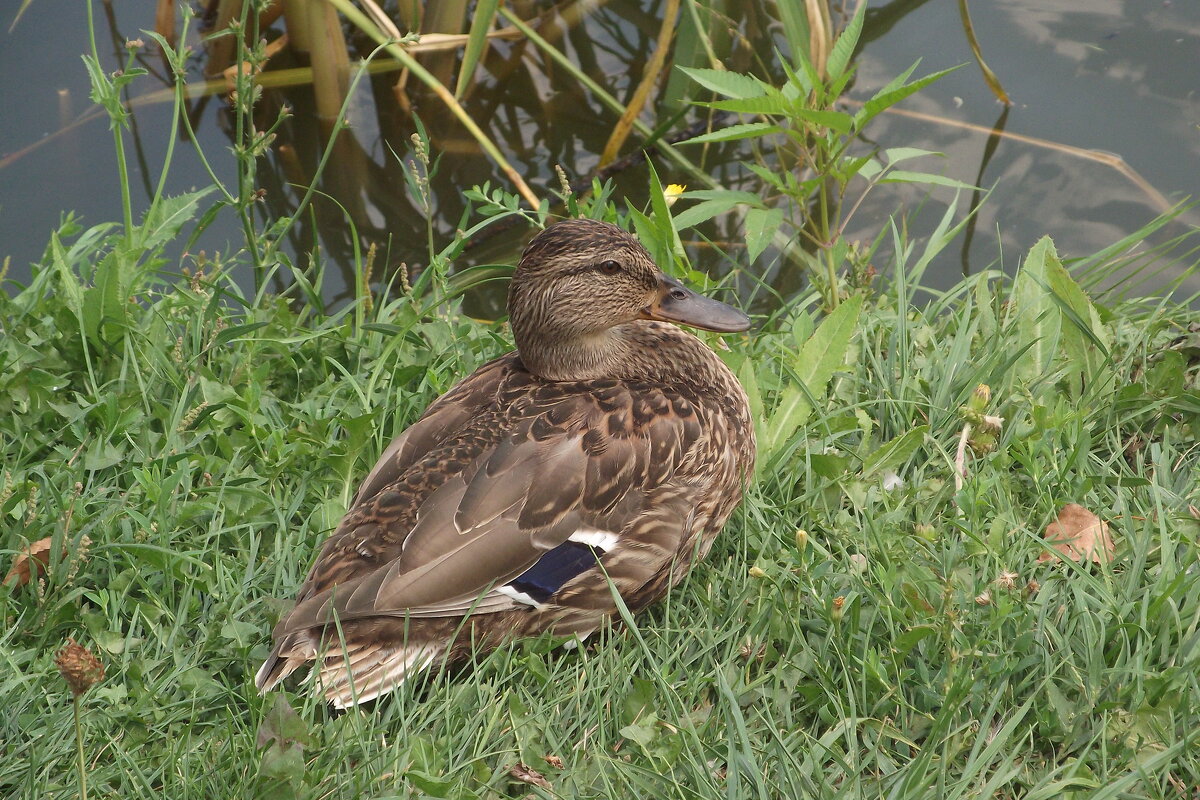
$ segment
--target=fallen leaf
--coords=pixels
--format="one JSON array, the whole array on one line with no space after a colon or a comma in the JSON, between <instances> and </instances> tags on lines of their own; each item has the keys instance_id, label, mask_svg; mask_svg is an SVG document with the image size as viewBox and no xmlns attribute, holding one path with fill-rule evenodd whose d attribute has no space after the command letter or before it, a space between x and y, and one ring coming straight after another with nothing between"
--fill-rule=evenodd
<instances>
[{"instance_id":1,"label":"fallen leaf","mask_svg":"<svg viewBox=\"0 0 1200 800\"><path fill-rule=\"evenodd\" d=\"M47 537L30 544L15 556L11 567L2 582L3 585L23 586L45 571L49 566L52 537Z\"/></svg>"},{"instance_id":2,"label":"fallen leaf","mask_svg":"<svg viewBox=\"0 0 1200 800\"><path fill-rule=\"evenodd\" d=\"M516 780L535 786L549 790L553 790L552 784L543 776L523 763L518 763L509 768L509 775Z\"/></svg>"},{"instance_id":3,"label":"fallen leaf","mask_svg":"<svg viewBox=\"0 0 1200 800\"><path fill-rule=\"evenodd\" d=\"M52 537L47 537L30 544L17 554L13 561L12 566L0 585L11 585L15 587L23 586L39 576L49 568ZM91 540L85 534L79 544L81 550L85 549L91 544ZM69 555L65 543L60 557L65 558Z\"/></svg>"},{"instance_id":4,"label":"fallen leaf","mask_svg":"<svg viewBox=\"0 0 1200 800\"><path fill-rule=\"evenodd\" d=\"M1044 537L1053 549L1042 553L1037 562L1058 561L1065 557L1078 562L1089 560L1095 563L1105 563L1111 560L1116 547L1110 535L1108 525L1087 509L1073 502L1063 508L1055 521L1047 526Z\"/></svg>"},{"instance_id":5,"label":"fallen leaf","mask_svg":"<svg viewBox=\"0 0 1200 800\"><path fill-rule=\"evenodd\" d=\"M564 766L564 762L559 756L552 754L548 754L542 757L550 766L556 769L562 769Z\"/></svg>"}]
</instances>

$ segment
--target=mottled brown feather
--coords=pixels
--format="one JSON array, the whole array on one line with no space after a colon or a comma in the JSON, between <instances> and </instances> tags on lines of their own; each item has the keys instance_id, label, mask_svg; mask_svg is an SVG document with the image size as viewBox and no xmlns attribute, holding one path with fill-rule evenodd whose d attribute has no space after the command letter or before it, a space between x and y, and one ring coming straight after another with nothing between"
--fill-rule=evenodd
<instances>
[{"instance_id":1,"label":"mottled brown feather","mask_svg":"<svg viewBox=\"0 0 1200 800\"><path fill-rule=\"evenodd\" d=\"M330 701L343 706L387 691L412 670L541 631L589 633L615 614L609 580L634 611L652 603L685 574L695 556L704 554L738 501L753 465L754 441L745 394L731 373L700 340L669 323L617 320L607 332L579 334L574 350L557 350L537 337L570 335L571 329L541 295L518 296L538 288L543 269L551 282L586 271L597 249L628 261L629 285L590 302L615 314L657 285L657 270L635 240L612 226L576 220L547 230L526 251L513 284L513 326L521 349L486 364L439 399L387 448L363 482L341 524L323 545L290 611L274 628L275 648L258 675L259 688L268 689L305 662L319 661L319 684ZM536 609L496 589L522 574L578 530L616 533L616 546L601 555L598 566L574 576ZM587 378L573 379L536 373L525 362L531 356ZM584 316L575 326L595 326Z\"/></svg>"}]
</instances>

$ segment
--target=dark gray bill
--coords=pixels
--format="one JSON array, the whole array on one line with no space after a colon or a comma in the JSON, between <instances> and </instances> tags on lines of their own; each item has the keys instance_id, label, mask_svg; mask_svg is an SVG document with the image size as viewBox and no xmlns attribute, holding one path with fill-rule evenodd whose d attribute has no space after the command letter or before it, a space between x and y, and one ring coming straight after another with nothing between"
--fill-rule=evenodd
<instances>
[{"instance_id":1,"label":"dark gray bill","mask_svg":"<svg viewBox=\"0 0 1200 800\"><path fill-rule=\"evenodd\" d=\"M742 312L726 304L698 294L671 277L664 275L660 277L660 293L658 299L642 311L643 318L671 322L722 333L746 331L750 326L750 319Z\"/></svg>"}]
</instances>

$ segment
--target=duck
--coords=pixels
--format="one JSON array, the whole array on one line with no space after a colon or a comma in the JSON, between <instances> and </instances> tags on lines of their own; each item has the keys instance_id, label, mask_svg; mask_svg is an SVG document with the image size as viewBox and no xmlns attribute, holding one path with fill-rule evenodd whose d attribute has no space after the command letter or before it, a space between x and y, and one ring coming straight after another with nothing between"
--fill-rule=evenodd
<instances>
[{"instance_id":1,"label":"duck","mask_svg":"<svg viewBox=\"0 0 1200 800\"><path fill-rule=\"evenodd\" d=\"M755 439L747 394L733 373L706 343L680 325L726 334L749 330L751 320L740 310L694 291L664 273L638 239L614 223L572 218L550 225L531 238L509 283L508 312L515 350L485 364L432 403L420 418L392 441L360 485L343 519L321 548L290 609L272 630L273 648L255 677L259 692L268 692L300 667L312 664L315 690L339 710L377 699L431 666L461 662L515 640L549 633L575 646L619 616L614 591L634 614L660 599L706 554L741 499L754 467Z\"/></svg>"}]
</instances>

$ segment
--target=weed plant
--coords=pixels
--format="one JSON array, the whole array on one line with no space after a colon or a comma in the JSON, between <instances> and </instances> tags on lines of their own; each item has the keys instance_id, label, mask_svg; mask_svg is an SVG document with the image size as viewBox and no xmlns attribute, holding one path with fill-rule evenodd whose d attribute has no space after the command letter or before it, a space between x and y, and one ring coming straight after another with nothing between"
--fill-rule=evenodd
<instances>
[{"instance_id":1,"label":"weed plant","mask_svg":"<svg viewBox=\"0 0 1200 800\"><path fill-rule=\"evenodd\" d=\"M1200 727L1200 598L1197 563L1200 396L1193 314L1164 300L1095 305L1076 287L1046 241L1032 251L1014 281L987 273L918 305L902 260L879 292L859 292L817 326L809 297L780 312L726 354L754 395L764 448L757 484L705 563L661 606L577 653L564 653L549 639L520 642L459 671L415 680L368 712L333 717L302 693L257 697L251 681L273 621L376 454L438 394L509 343L503 329L405 295L327 315L274 297L243 295L226 265L194 263L180 280L146 269L116 306L87 279L127 235L64 228L31 285L0 297L0 435L5 459L0 505L6 557L49 537L49 567L35 582L0 589L2 691L0 785L9 797L69 796L74 789L70 694L56 677L52 655L68 635L93 644L109 676L86 697L83 714L90 784L98 797L330 796L817 797L1183 797L1200 782L1196 732ZM1118 547L1110 564L1040 563L1043 530L1067 501L1085 505L1110 522ZM955 490L955 448L969 397L980 383L993 387L989 411L1006 419L993 450L968 459L963 488ZM544 774L554 791L519 783L509 768L522 762Z\"/></svg>"},{"instance_id":2,"label":"weed plant","mask_svg":"<svg viewBox=\"0 0 1200 800\"><path fill-rule=\"evenodd\" d=\"M549 637L515 643L454 670L414 679L369 709L334 716L298 684L261 698L252 685L271 627L375 456L442 391L511 344L503 325L467 319L454 299L461 286L446 270L464 240L430 251L431 267L412 288L361 297L340 311L241 288L240 272L273 268L262 256L188 257L170 266L162 254L208 218L201 193L156 199L141 220L84 229L70 219L53 237L31 283L0 294L0 565L45 539L46 567L0 587L0 796L26 798L78 797L72 697L53 660L67 636L89 646L103 662L105 678L78 699L88 785L94 797L783 798L1191 798L1200 788L1200 332L1187 302L1086 294L1047 239L1033 248L1014 277L984 272L943 293L921 290L919 275L958 230L951 215L924 245L891 227L893 257L876 287L836 276L837 310L814 292L783 305L723 354L750 391L759 428L760 470L746 499L706 560L661 605L571 653ZM1044 530L1067 502L1086 506L1109 523L1117 548L1099 564L1045 558ZM676 222L654 177L651 209L622 209L602 192L574 210L631 224L669 269L684 269ZM981 406L1004 424L964 456L957 445ZM472 195L492 221L515 211L513 199L484 189ZM1093 275L1139 242L1136 235L1087 266ZM296 289L300 299L319 297L320 265Z\"/></svg>"}]
</instances>

